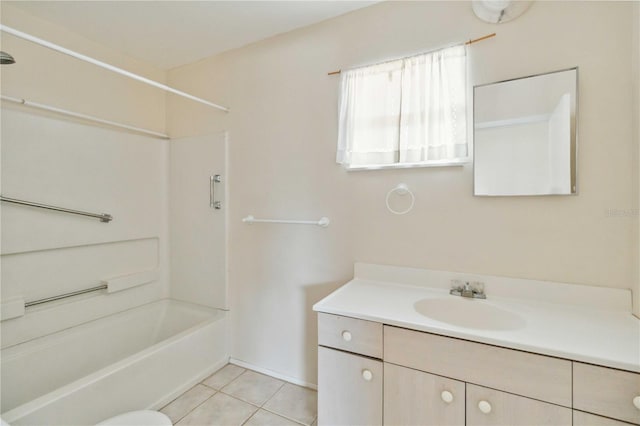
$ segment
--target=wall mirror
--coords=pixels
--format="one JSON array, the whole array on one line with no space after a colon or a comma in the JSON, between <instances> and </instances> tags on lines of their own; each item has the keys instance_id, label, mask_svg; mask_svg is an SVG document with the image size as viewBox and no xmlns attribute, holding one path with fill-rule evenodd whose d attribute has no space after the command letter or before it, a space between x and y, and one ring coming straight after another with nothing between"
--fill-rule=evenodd
<instances>
[{"instance_id":1,"label":"wall mirror","mask_svg":"<svg viewBox=\"0 0 640 426\"><path fill-rule=\"evenodd\" d=\"M576 194L576 160L577 140L576 133L578 68L564 70L483 85L474 86L474 196L511 196L566 195Z\"/></svg>"}]
</instances>

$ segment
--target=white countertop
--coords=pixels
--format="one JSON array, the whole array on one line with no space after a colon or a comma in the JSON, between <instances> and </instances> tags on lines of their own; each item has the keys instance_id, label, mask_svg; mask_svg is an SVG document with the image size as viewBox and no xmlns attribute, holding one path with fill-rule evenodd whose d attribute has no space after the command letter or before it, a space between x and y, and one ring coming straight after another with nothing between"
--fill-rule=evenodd
<instances>
[{"instance_id":1,"label":"white countertop","mask_svg":"<svg viewBox=\"0 0 640 426\"><path fill-rule=\"evenodd\" d=\"M313 306L315 311L379 322L386 324L489 344L636 372L640 372L640 321L627 310L606 302L596 306L592 303L574 304L500 296L491 292L492 287L490 281L485 282L487 300L470 300L450 295L447 288L425 286L373 280L369 277L359 277L356 272L357 277ZM435 320L418 312L415 308L428 299L436 299L427 303L453 305L461 311L475 312L477 308L490 314L494 309L508 318L513 317L516 321L509 321L507 326L478 328L468 319L462 322L465 326ZM569 288L568 294L583 287L599 292L608 290L586 286L574 286L558 283L560 290ZM496 293L500 293L500 285L496 285ZM533 291L529 287L524 293ZM481 304L472 306L464 303ZM604 299L600 293L593 293ZM553 299L550 294L545 299ZM531 281L534 287L538 282Z\"/></svg>"}]
</instances>

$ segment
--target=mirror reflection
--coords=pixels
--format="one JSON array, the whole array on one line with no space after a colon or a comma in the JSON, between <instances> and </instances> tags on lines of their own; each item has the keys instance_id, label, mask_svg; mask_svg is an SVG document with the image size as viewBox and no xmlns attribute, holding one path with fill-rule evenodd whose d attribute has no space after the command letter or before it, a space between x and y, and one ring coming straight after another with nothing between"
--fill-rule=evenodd
<instances>
[{"instance_id":1,"label":"mirror reflection","mask_svg":"<svg viewBox=\"0 0 640 426\"><path fill-rule=\"evenodd\" d=\"M483 196L552 195L576 194L576 126L577 68L474 87L474 195Z\"/></svg>"}]
</instances>

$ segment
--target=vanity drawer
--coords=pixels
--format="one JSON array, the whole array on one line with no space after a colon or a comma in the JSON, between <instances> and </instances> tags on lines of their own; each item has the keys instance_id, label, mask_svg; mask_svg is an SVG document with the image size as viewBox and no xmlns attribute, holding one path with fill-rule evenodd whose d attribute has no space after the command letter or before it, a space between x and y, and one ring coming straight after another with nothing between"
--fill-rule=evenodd
<instances>
[{"instance_id":1,"label":"vanity drawer","mask_svg":"<svg viewBox=\"0 0 640 426\"><path fill-rule=\"evenodd\" d=\"M318 344L324 346L336 348L355 353L377 358L382 358L383 344L382 346L383 332L381 323L322 313L318 313Z\"/></svg>"},{"instance_id":2,"label":"vanity drawer","mask_svg":"<svg viewBox=\"0 0 640 426\"><path fill-rule=\"evenodd\" d=\"M384 361L435 374L508 392L564 406L571 407L572 399L572 373L570 361L514 350L421 332L388 326L384 326Z\"/></svg>"},{"instance_id":3,"label":"vanity drawer","mask_svg":"<svg viewBox=\"0 0 640 426\"><path fill-rule=\"evenodd\" d=\"M574 362L573 370L574 374L574 408L585 411L633 423L640 424L640 374ZM637 398L638 408L634 404L634 398Z\"/></svg>"}]
</instances>

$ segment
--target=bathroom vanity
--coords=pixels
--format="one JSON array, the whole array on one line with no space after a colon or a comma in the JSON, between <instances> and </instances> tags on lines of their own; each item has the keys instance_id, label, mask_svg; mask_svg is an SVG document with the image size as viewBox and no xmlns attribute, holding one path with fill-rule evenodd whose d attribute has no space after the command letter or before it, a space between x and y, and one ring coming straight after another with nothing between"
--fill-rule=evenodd
<instances>
[{"instance_id":1,"label":"bathroom vanity","mask_svg":"<svg viewBox=\"0 0 640 426\"><path fill-rule=\"evenodd\" d=\"M488 277L373 265L357 264L353 280L314 306L318 313L319 425L599 425L606 426L640 424L640 321L630 314L631 294L625 290L493 277ZM450 279L485 281L487 300L468 300L448 293Z\"/></svg>"}]
</instances>

